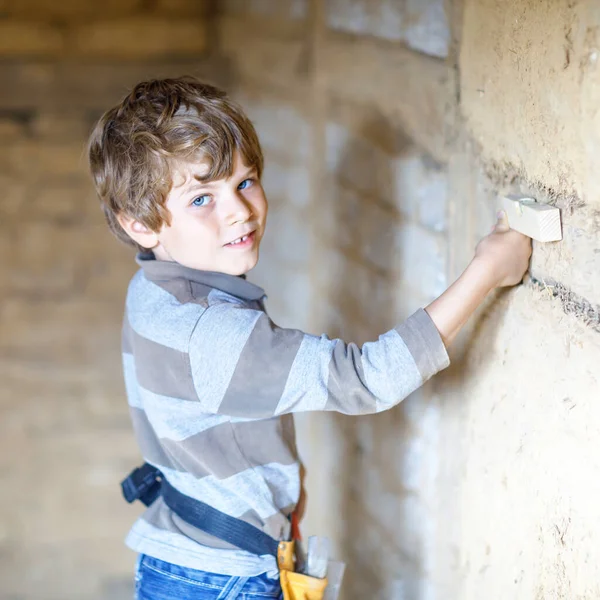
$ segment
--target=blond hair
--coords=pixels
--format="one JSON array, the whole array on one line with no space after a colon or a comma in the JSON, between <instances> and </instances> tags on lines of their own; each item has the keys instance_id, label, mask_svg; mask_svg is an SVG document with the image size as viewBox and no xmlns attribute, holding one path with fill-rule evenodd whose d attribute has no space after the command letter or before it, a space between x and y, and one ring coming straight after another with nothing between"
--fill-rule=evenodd
<instances>
[{"instance_id":1,"label":"blond hair","mask_svg":"<svg viewBox=\"0 0 600 600\"><path fill-rule=\"evenodd\" d=\"M136 85L128 96L104 114L95 126L89 140L88 149L89 164L94 182L109 228L120 240L142 249L127 234L119 223L117 217L122 214L135 219L151 230L157 232L163 224L170 225L170 215L164 204L172 187L174 167L178 160L191 161L196 160L208 165L209 170L203 180L211 181L232 175L235 151L239 152L246 166L255 167L260 178L263 167L263 156L255 129L243 110L228 98L224 91L189 76L177 78L145 81Z\"/></svg>"}]
</instances>

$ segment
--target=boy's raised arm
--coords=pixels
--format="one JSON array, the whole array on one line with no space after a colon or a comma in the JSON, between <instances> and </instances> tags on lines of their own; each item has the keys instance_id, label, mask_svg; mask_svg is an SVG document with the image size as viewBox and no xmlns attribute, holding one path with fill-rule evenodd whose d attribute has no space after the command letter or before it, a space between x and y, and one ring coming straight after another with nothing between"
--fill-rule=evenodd
<instances>
[{"instance_id":1,"label":"boy's raised arm","mask_svg":"<svg viewBox=\"0 0 600 600\"><path fill-rule=\"evenodd\" d=\"M243 418L267 418L290 412L317 411L335 411L347 414L365 414L386 410L401 401L449 363L446 347L492 288L519 283L526 269L531 251L530 239L507 228L501 220L494 231L480 243L472 263L458 280L425 310L420 309L402 324L361 347L338 339L334 340L276 326L264 312L228 303L211 306L200 319L191 339L189 352L192 377L197 394L206 411Z\"/></svg>"},{"instance_id":2,"label":"boy's raised arm","mask_svg":"<svg viewBox=\"0 0 600 600\"><path fill-rule=\"evenodd\" d=\"M511 286L519 283L527 269L531 252L531 239L509 228L505 213L501 213L497 224L492 233L481 241L477 247L474 259L457 281L425 309L435 324L446 346L451 343L472 314L491 290L497 287Z\"/></svg>"}]
</instances>

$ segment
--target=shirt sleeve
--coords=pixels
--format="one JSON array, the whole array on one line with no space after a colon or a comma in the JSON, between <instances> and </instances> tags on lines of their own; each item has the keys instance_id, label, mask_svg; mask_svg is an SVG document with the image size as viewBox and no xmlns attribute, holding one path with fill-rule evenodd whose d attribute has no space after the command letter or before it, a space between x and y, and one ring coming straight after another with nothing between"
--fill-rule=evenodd
<instances>
[{"instance_id":1,"label":"shirt sleeve","mask_svg":"<svg viewBox=\"0 0 600 600\"><path fill-rule=\"evenodd\" d=\"M439 333L427 313L421 309L400 325L361 347L341 340L307 334L299 330L282 328L275 325L266 313L238 305L224 303L211 306L200 318L190 338L189 356L192 379L199 399L206 407L207 412L245 418L267 418L287 413L311 411L334 411L351 415L380 412L397 404L435 374L449 365L449 358Z\"/></svg>"}]
</instances>

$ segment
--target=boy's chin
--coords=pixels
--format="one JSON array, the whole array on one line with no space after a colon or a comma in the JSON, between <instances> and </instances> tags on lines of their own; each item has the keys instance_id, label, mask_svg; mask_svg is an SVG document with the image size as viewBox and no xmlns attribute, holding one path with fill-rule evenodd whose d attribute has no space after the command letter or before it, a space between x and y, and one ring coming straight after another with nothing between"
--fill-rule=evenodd
<instances>
[{"instance_id":1,"label":"boy's chin","mask_svg":"<svg viewBox=\"0 0 600 600\"><path fill-rule=\"evenodd\" d=\"M234 276L239 276L244 275L253 269L257 265L259 256L258 255L258 251L254 251L245 256L237 256L232 261L232 257L228 257L228 260L220 261L212 269L207 267L206 270L224 273Z\"/></svg>"},{"instance_id":2,"label":"boy's chin","mask_svg":"<svg viewBox=\"0 0 600 600\"><path fill-rule=\"evenodd\" d=\"M257 265L258 261L258 255L256 258L252 260L247 261L247 263L243 265L237 265L232 267L227 273L231 275L238 276L245 275L250 271Z\"/></svg>"}]
</instances>

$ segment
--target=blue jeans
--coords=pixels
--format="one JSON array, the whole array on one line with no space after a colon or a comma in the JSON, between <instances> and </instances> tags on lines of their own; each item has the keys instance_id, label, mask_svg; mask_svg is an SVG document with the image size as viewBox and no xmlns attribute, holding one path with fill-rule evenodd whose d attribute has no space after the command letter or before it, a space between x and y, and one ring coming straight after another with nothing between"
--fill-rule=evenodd
<instances>
[{"instance_id":1,"label":"blue jeans","mask_svg":"<svg viewBox=\"0 0 600 600\"><path fill-rule=\"evenodd\" d=\"M254 599L261 600L276 599L281 600L283 597L279 581L268 578L264 575L252 577L240 577L209 573L176 565L159 560L146 555L140 555L137 562L135 583L136 600L249 600Z\"/></svg>"}]
</instances>

